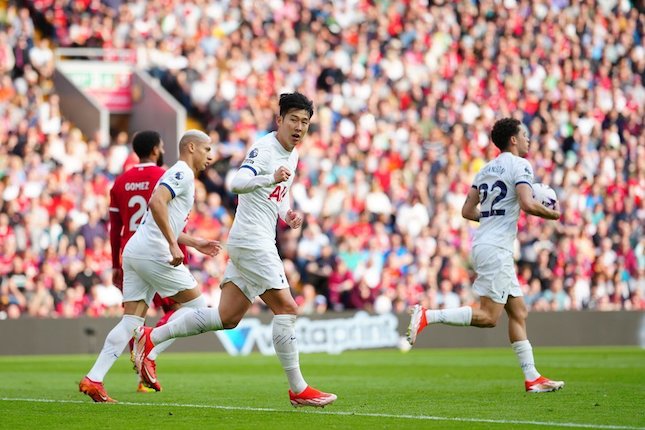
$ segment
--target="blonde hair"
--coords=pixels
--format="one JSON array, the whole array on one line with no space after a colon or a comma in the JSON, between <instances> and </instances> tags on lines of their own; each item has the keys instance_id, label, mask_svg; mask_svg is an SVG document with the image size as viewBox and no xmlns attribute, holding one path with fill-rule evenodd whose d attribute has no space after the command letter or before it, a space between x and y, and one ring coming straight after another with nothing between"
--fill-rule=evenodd
<instances>
[{"instance_id":1,"label":"blonde hair","mask_svg":"<svg viewBox=\"0 0 645 430\"><path fill-rule=\"evenodd\" d=\"M207 134L202 131L196 129L192 129L185 132L182 136L179 142L179 147L180 151L184 151L190 143L210 142L210 138Z\"/></svg>"}]
</instances>

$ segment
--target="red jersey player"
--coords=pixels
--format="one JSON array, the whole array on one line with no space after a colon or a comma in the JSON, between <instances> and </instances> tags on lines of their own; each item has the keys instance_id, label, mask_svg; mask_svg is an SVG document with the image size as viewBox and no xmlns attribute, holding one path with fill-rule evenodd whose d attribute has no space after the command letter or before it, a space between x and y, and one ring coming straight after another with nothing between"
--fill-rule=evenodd
<instances>
[{"instance_id":1,"label":"red jersey player","mask_svg":"<svg viewBox=\"0 0 645 430\"><path fill-rule=\"evenodd\" d=\"M165 171L161 166L163 162L163 142L159 134L154 131L143 131L135 134L132 144L134 152L139 157L139 162L117 178L110 192L110 241L112 254L113 276L113 284L122 290L123 274L121 255L126 244L136 230L147 209L147 205L156 184ZM154 306L163 308L164 316L158 321L157 326L164 325L178 306L171 298L165 298L155 295L154 300ZM159 391L160 387L146 387L140 382L138 391L146 392L151 388ZM157 351L151 359L154 367L154 360L161 351Z\"/></svg>"}]
</instances>

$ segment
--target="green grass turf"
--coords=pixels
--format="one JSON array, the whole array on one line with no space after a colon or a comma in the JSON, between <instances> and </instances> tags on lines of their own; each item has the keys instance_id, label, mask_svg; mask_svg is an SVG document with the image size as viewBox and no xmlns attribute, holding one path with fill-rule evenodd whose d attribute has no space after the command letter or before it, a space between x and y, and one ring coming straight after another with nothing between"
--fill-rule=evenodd
<instances>
[{"instance_id":1,"label":"green grass turf","mask_svg":"<svg viewBox=\"0 0 645 430\"><path fill-rule=\"evenodd\" d=\"M259 428L311 430L320 429L412 429L593 428L645 428L645 351L639 348L616 348L535 348L537 368L547 376L567 381L564 389L556 393L528 394L523 391L522 376L511 349L419 349L404 353L394 350L353 351L337 355L315 354L301 356L301 367L308 382L318 388L336 393L339 397L336 403L324 409L293 409L288 401L286 380L276 358L255 354L245 357L233 357L223 354L166 353L158 358L158 376L164 387L162 393L136 394L136 377L125 352L104 380L108 392L120 404L96 404L78 391L77 384L96 358L89 355L61 356L0 356L0 428L5 429L137 429L236 429Z\"/></svg>"}]
</instances>

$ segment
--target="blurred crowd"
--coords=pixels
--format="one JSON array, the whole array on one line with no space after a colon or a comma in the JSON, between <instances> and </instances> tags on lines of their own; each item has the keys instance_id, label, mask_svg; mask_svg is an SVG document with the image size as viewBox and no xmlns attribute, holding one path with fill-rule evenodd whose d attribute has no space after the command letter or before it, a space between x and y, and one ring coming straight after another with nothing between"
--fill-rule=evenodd
<instances>
[{"instance_id":1,"label":"blurred crowd","mask_svg":"<svg viewBox=\"0 0 645 430\"><path fill-rule=\"evenodd\" d=\"M521 215L516 251L518 276L530 310L645 310L645 207L645 136L642 125L645 114L645 16L635 2L623 0L339 1L166 0L162 1L37 0L24 3L2 0L0 23L0 318L120 315L121 293L112 284L108 231L108 191L114 179L134 159L126 132L116 133L108 143L83 134L62 116L52 79L55 46L131 49L139 67L146 69L201 122L217 144L216 163L201 176L188 229L195 234L225 241L234 214L235 198L225 185L253 141L273 128L278 94L296 89L313 98L316 108L310 135L300 147L300 164L292 190L293 207L307 214L304 227L296 232L278 224L278 239L289 280L303 314L349 309L399 313L418 301L431 308L475 304L469 249L476 224L463 220L459 212L476 171L498 152L488 139L494 120L511 115L525 122L531 131L531 160L537 180L556 189L564 216L558 223ZM212 306L217 304L226 253L210 260L191 253L189 264ZM259 301L252 311L263 310Z\"/></svg>"}]
</instances>

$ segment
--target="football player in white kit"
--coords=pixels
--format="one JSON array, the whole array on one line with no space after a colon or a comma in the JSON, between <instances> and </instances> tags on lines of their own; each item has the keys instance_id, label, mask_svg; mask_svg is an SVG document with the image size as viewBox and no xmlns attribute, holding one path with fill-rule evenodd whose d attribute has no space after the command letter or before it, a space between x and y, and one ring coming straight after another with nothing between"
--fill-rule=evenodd
<instances>
[{"instance_id":1,"label":"football player in white kit","mask_svg":"<svg viewBox=\"0 0 645 430\"><path fill-rule=\"evenodd\" d=\"M417 336L427 325L436 323L460 326L495 327L504 308L509 318L509 338L525 377L525 391L530 392L548 392L558 390L564 386L564 382L551 380L540 375L535 366L531 344L527 338L526 326L527 310L515 271L513 256L513 244L517 234L517 225L520 209L529 214L556 221L560 216L558 204L554 210L547 208L534 199L532 194L533 172L531 165L524 158L529 150L530 142L527 127L514 118L504 118L495 123L491 132L492 141L502 152L498 157L485 165L477 174L462 209L462 217L480 223L474 238L471 256L477 275L473 288L480 297L480 307L475 309L468 306L450 309L428 310L417 304L411 311L411 319L408 331L408 341L414 345Z\"/></svg>"},{"instance_id":2,"label":"football player in white kit","mask_svg":"<svg viewBox=\"0 0 645 430\"><path fill-rule=\"evenodd\" d=\"M274 313L273 326L273 342L276 353L286 374L290 386L289 395L292 405L322 407L336 401L337 395L320 391L308 385L301 374L295 327L297 305L291 294L284 268L276 247L276 225L278 216L292 228L297 229L302 225L303 217L290 208L289 191L298 161L297 145L302 142L308 130L313 111L312 102L302 94L295 92L280 95L279 103L280 111L277 120L277 131L268 134L257 141L251 148L232 181L231 188L240 197L235 217L228 239L227 248L230 259L224 274L221 297L218 309L206 308L195 310L163 326L153 329L144 326L135 335L136 362L142 361L153 346L172 338L189 336L209 331L235 328L255 299L258 295Z\"/></svg>"},{"instance_id":3,"label":"football player in white kit","mask_svg":"<svg viewBox=\"0 0 645 430\"><path fill-rule=\"evenodd\" d=\"M194 203L195 187L194 183L196 175L203 170L213 161L213 146L209 136L199 130L188 130L179 141L180 159L159 180L148 204L148 209L140 225L125 247L123 253L123 267L124 271L123 290L124 314L122 319L109 333L93 367L79 384L79 390L89 396L96 402L115 402L107 393L103 385L103 378L128 344L136 328L143 325L148 308L156 292L163 297L172 297L181 306L168 321L176 319L189 309L206 307L206 303L194 278L182 263L185 258L178 244L190 246L209 256L215 256L221 249L219 242L194 237L182 232L185 226ZM157 385L155 369L148 363L137 369L143 379L150 384Z\"/></svg>"}]
</instances>

